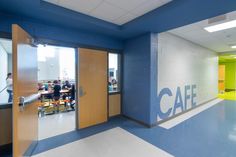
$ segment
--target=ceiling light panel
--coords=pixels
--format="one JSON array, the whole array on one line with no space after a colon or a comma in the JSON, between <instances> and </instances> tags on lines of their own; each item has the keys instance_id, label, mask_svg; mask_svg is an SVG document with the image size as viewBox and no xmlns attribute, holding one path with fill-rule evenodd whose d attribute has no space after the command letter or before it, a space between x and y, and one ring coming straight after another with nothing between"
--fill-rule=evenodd
<instances>
[{"instance_id":1,"label":"ceiling light panel","mask_svg":"<svg viewBox=\"0 0 236 157\"><path fill-rule=\"evenodd\" d=\"M88 14L90 15L103 20L108 21L112 21L120 17L125 15L126 13L124 9L118 7L114 7L116 6L109 4L111 3L104 2L95 9L90 13Z\"/></svg>"},{"instance_id":2,"label":"ceiling light panel","mask_svg":"<svg viewBox=\"0 0 236 157\"><path fill-rule=\"evenodd\" d=\"M224 30L234 28L236 27L236 20L232 20L234 21L231 21L215 25L203 28L207 31L210 32L210 33Z\"/></svg>"}]
</instances>

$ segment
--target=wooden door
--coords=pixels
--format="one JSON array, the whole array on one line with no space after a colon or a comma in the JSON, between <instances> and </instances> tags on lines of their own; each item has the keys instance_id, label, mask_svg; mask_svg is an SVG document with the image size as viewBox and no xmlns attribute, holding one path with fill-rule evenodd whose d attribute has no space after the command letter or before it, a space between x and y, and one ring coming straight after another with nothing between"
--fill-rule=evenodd
<instances>
[{"instance_id":1,"label":"wooden door","mask_svg":"<svg viewBox=\"0 0 236 157\"><path fill-rule=\"evenodd\" d=\"M13 52L13 156L16 157L26 156L30 155L31 151L34 147L37 142L38 130L38 119L37 104L38 100L37 87L37 48L32 46L32 38L30 35L17 25L13 25L12 28Z\"/></svg>"},{"instance_id":2,"label":"wooden door","mask_svg":"<svg viewBox=\"0 0 236 157\"><path fill-rule=\"evenodd\" d=\"M102 123L107 121L108 113L108 105L107 107L108 102L107 75L107 64L108 60L107 59L108 53L103 51L80 48L79 51L79 90L78 95L79 93L79 99L78 114L79 119L78 121L80 129Z\"/></svg>"},{"instance_id":3,"label":"wooden door","mask_svg":"<svg viewBox=\"0 0 236 157\"><path fill-rule=\"evenodd\" d=\"M225 88L225 65L219 65L219 69L217 70L219 70L218 77L219 81L218 79L218 88L220 93L224 92Z\"/></svg>"}]
</instances>

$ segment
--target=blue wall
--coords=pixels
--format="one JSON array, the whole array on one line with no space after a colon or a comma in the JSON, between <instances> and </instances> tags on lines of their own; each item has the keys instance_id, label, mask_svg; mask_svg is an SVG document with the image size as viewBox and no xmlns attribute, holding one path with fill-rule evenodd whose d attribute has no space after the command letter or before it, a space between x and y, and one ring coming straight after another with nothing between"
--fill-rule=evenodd
<instances>
[{"instance_id":1,"label":"blue wall","mask_svg":"<svg viewBox=\"0 0 236 157\"><path fill-rule=\"evenodd\" d=\"M148 34L142 35L138 37L126 41L124 50L123 67L123 99L122 110L123 114L131 118L142 122L147 124L151 124L150 117L150 47L150 43L151 37L149 33Z\"/></svg>"},{"instance_id":2,"label":"blue wall","mask_svg":"<svg viewBox=\"0 0 236 157\"><path fill-rule=\"evenodd\" d=\"M157 35L152 33L151 36L151 44L150 55L151 53L150 62L151 65L150 70L150 89L150 121L149 125L155 125L157 122L157 115L159 104L157 103L158 101L158 95L157 91L158 87L157 85L158 69L157 67L158 63L158 58L157 60L158 54L157 56L158 48L158 40Z\"/></svg>"},{"instance_id":3,"label":"blue wall","mask_svg":"<svg viewBox=\"0 0 236 157\"><path fill-rule=\"evenodd\" d=\"M158 97L157 88L157 54L158 42L155 34L151 34L131 39L125 42L124 57L126 59L124 63L124 73L123 102L123 113L132 118L145 123L150 126L157 124ZM127 36L133 36L142 30L147 32L160 33L164 31L186 25L213 17L236 10L236 0L230 0L226 1L220 0L175 0L172 3L160 8L122 26L123 29ZM149 69L142 70L140 69L149 67ZM138 77L138 81L134 81L137 79Z\"/></svg>"},{"instance_id":4,"label":"blue wall","mask_svg":"<svg viewBox=\"0 0 236 157\"><path fill-rule=\"evenodd\" d=\"M6 32L11 33L11 25L14 24L18 24L33 36L38 37L36 38L46 39L43 41L46 41L53 40L63 44L74 45L82 47L105 49L119 50L123 49L123 41L113 37L107 36L97 33L93 33L82 30L67 28L56 26L51 25L51 26L43 23L39 23L32 19L23 17L19 17L11 15L5 14L0 13L0 31L2 32Z\"/></svg>"},{"instance_id":5,"label":"blue wall","mask_svg":"<svg viewBox=\"0 0 236 157\"><path fill-rule=\"evenodd\" d=\"M124 55L124 63L123 68L124 66L123 81L123 103L122 110L123 114L131 118L139 121L149 126L155 125L157 122L158 98L157 95L157 61L158 39L156 34L148 33L147 34L131 39L125 42Z\"/></svg>"}]
</instances>

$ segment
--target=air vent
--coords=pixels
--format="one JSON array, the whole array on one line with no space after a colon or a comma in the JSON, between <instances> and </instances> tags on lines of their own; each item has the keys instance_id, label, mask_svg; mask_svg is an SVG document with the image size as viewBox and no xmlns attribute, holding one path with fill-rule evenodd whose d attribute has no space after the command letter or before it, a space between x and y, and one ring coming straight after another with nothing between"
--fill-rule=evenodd
<instances>
[{"instance_id":1,"label":"air vent","mask_svg":"<svg viewBox=\"0 0 236 157\"><path fill-rule=\"evenodd\" d=\"M226 20L227 18L226 14L218 16L217 17L211 18L208 20L208 24L210 24L222 21Z\"/></svg>"}]
</instances>

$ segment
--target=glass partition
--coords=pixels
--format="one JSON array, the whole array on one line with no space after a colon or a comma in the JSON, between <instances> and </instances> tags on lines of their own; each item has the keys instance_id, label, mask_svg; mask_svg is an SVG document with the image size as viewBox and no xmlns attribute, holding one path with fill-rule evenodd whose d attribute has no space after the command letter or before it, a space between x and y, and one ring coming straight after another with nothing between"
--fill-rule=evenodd
<instances>
[{"instance_id":1,"label":"glass partition","mask_svg":"<svg viewBox=\"0 0 236 157\"><path fill-rule=\"evenodd\" d=\"M109 81L108 83L109 93L115 92L119 92L120 90L120 55L118 54L113 53L109 53L109 67L108 71Z\"/></svg>"}]
</instances>

